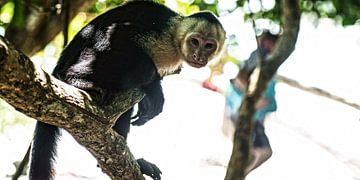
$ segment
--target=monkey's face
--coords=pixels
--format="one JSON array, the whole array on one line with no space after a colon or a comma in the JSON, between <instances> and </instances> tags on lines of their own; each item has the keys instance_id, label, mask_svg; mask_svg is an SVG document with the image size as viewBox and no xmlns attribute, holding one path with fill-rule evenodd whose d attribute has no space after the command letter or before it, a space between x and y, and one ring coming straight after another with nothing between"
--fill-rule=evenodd
<instances>
[{"instance_id":1,"label":"monkey's face","mask_svg":"<svg viewBox=\"0 0 360 180\"><path fill-rule=\"evenodd\" d=\"M198 33L191 33L186 37L185 42L185 51L186 49L185 57L185 61L190 65L194 67L199 68L205 66L208 62L214 55L216 51L220 45L216 39L204 36L202 34Z\"/></svg>"},{"instance_id":2,"label":"monkey's face","mask_svg":"<svg viewBox=\"0 0 360 180\"><path fill-rule=\"evenodd\" d=\"M216 58L220 56L224 45L225 37L225 32L223 28L219 22L211 22L206 19L202 18L189 18L185 21L189 28L181 44L181 49L184 59L190 66L198 68L204 67L209 61ZM202 14L197 13L189 17L196 16L210 16L215 19L215 18L212 14L205 12L201 13Z\"/></svg>"}]
</instances>

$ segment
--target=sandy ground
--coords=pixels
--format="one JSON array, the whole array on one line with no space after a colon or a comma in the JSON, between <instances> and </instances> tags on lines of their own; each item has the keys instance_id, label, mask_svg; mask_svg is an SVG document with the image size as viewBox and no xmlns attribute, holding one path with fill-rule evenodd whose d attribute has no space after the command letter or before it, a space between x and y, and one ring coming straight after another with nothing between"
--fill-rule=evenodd
<instances>
[{"instance_id":1,"label":"sandy ground","mask_svg":"<svg viewBox=\"0 0 360 180\"><path fill-rule=\"evenodd\" d=\"M270 116L266 123L266 130L271 142L273 153L272 158L248 176L248 180L351 180L360 180L360 174L360 131L359 112L344 105L339 104L327 99L294 89L283 84L277 84L278 111ZM157 164L161 168L164 180L215 180L224 179L227 163L231 153L231 141L224 136L221 131L224 98L219 94L203 88L195 81L188 81L189 77L172 76L164 79L163 85L166 98L165 107L163 113L142 127L132 127L128 141L130 147L136 157L142 157ZM100 179L108 179L96 166L96 162L86 150L75 143L70 136L65 133L59 147L59 157L57 161L57 179L61 180ZM19 159L25 150L29 140L22 137L11 138L7 135L0 135L1 148L0 159L0 179L7 179L5 174L10 174L13 169L10 163L15 159ZM31 130L25 130L23 136L31 137ZM18 127L19 131L24 130Z\"/></svg>"}]
</instances>

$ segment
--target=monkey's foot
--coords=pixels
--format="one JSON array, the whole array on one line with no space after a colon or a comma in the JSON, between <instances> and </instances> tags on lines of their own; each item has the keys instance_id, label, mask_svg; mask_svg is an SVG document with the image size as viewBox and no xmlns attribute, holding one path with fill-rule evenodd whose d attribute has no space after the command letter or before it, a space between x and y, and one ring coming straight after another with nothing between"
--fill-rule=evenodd
<instances>
[{"instance_id":1,"label":"monkey's foot","mask_svg":"<svg viewBox=\"0 0 360 180\"><path fill-rule=\"evenodd\" d=\"M154 164L147 161L142 158L141 159L137 159L137 161L140 167L140 169L142 173L151 177L155 180L161 180L161 175L162 173L158 167Z\"/></svg>"}]
</instances>

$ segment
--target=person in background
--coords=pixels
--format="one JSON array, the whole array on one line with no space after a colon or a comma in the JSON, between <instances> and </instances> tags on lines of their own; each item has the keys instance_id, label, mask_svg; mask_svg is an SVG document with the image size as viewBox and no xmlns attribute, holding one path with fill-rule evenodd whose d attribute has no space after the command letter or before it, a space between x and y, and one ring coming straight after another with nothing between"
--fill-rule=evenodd
<instances>
[{"instance_id":1,"label":"person in background","mask_svg":"<svg viewBox=\"0 0 360 180\"><path fill-rule=\"evenodd\" d=\"M259 49L252 52L248 60L246 60L235 78L230 81L231 82L225 94L225 108L223 130L224 134L232 137L234 130L234 122L236 122L238 110L241 104L243 96L244 96L252 73L256 67L258 60L258 55L262 57L261 60L265 60L267 55L272 51L279 36L274 35L265 30L259 38L260 46L260 52ZM257 110L255 114L254 120L252 144L250 151L252 155L251 161L246 171L247 174L259 166L271 157L272 151L267 135L265 134L264 123L267 114L276 111L277 108L275 96L275 81L273 78L269 83L267 88L263 95L262 99L260 99L256 106Z\"/></svg>"}]
</instances>

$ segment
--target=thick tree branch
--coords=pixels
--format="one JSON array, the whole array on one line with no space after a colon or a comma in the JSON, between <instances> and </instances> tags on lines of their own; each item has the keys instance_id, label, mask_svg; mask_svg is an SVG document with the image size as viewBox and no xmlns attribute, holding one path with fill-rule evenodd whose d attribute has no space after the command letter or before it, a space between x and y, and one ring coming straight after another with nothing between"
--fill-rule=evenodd
<instances>
[{"instance_id":1,"label":"thick tree branch","mask_svg":"<svg viewBox=\"0 0 360 180\"><path fill-rule=\"evenodd\" d=\"M33 55L42 49L62 30L64 22L64 16L57 14L53 6L53 1L47 1L43 0L37 2L42 4L35 4L35 1L19 1L20 3L16 3L15 15L6 31L5 36L9 41L13 43L15 47L25 53L29 57ZM69 14L69 19L71 19L79 12L83 11L87 9L97 1L95 0L68 0L70 5Z\"/></svg>"},{"instance_id":2,"label":"thick tree branch","mask_svg":"<svg viewBox=\"0 0 360 180\"><path fill-rule=\"evenodd\" d=\"M251 89L247 93L239 110L238 120L235 124L236 128L234 136L234 142L232 154L228 167L225 179L228 180L234 180L245 179L246 171L250 158L250 141L252 134L252 123L255 112L255 104L261 97L266 88L268 83L274 75L281 64L287 59L294 49L296 42L299 29L300 17L300 9L298 0L282 0L282 21L284 25L284 32L279 40L272 53L260 65L257 69L260 69L258 78L256 82L250 82L256 84L255 89ZM255 72L259 72L256 69Z\"/></svg>"},{"instance_id":3,"label":"thick tree branch","mask_svg":"<svg viewBox=\"0 0 360 180\"><path fill-rule=\"evenodd\" d=\"M0 97L6 101L19 111L37 120L61 127L68 131L79 143L88 149L97 160L103 171L113 179L132 180L144 179L134 158L128 148L124 139L111 128L114 124L117 117L142 99L143 94L140 90L136 89L131 90L118 94L110 104L101 107L96 104L87 93L74 87L59 81L36 66L26 56L14 49L2 36L0 39Z\"/></svg>"}]
</instances>

